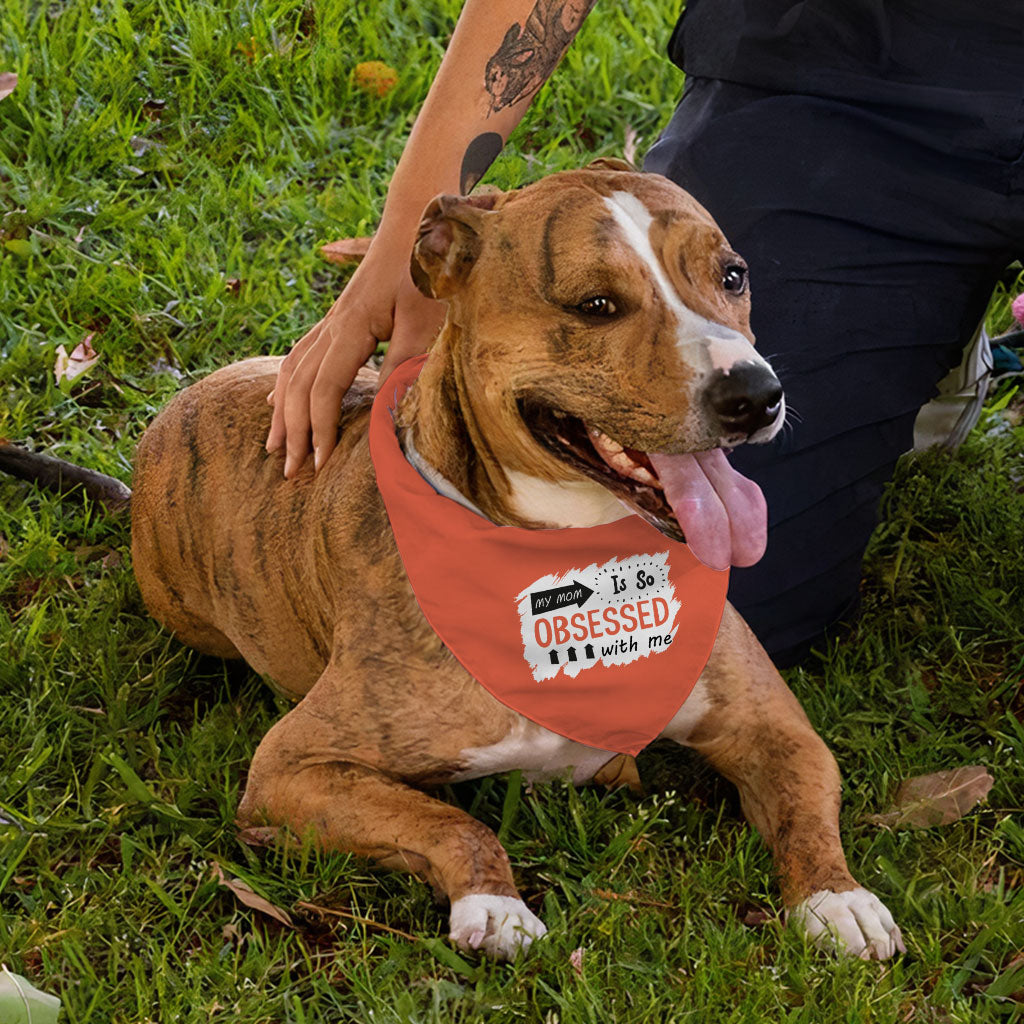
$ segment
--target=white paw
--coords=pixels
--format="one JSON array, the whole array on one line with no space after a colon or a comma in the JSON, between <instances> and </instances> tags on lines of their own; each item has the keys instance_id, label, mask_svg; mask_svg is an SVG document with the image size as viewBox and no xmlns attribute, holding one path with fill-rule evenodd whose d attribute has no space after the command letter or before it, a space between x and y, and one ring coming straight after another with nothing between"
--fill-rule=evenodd
<instances>
[{"instance_id":1,"label":"white paw","mask_svg":"<svg viewBox=\"0 0 1024 1024\"><path fill-rule=\"evenodd\" d=\"M905 950L900 931L888 909L876 896L864 888L838 893L828 890L819 891L792 909L788 916L819 948L839 951L865 959L885 960Z\"/></svg>"},{"instance_id":2,"label":"white paw","mask_svg":"<svg viewBox=\"0 0 1024 1024\"><path fill-rule=\"evenodd\" d=\"M513 960L520 951L526 952L534 939L546 934L546 927L519 898L484 894L470 894L455 901L451 906L450 919L450 938L461 950L482 950L495 959Z\"/></svg>"}]
</instances>

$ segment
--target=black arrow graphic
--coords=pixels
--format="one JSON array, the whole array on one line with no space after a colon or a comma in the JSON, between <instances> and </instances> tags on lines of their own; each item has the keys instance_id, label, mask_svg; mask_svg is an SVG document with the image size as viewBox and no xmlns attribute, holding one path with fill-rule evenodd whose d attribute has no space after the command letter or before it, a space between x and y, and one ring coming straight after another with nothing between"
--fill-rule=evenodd
<instances>
[{"instance_id":1,"label":"black arrow graphic","mask_svg":"<svg viewBox=\"0 0 1024 1024\"><path fill-rule=\"evenodd\" d=\"M556 588L530 593L532 614L536 615L574 605L581 608L595 591L574 580L572 584Z\"/></svg>"},{"instance_id":2,"label":"black arrow graphic","mask_svg":"<svg viewBox=\"0 0 1024 1024\"><path fill-rule=\"evenodd\" d=\"M584 649L585 655L588 659L594 659L594 651L593 644L586 644Z\"/></svg>"},{"instance_id":3,"label":"black arrow graphic","mask_svg":"<svg viewBox=\"0 0 1024 1024\"><path fill-rule=\"evenodd\" d=\"M558 651L553 649L550 653L550 658L551 664L555 665L559 664Z\"/></svg>"},{"instance_id":4,"label":"black arrow graphic","mask_svg":"<svg viewBox=\"0 0 1024 1024\"><path fill-rule=\"evenodd\" d=\"M567 650L567 660L571 662L577 661L577 656L575 647L568 647Z\"/></svg>"}]
</instances>

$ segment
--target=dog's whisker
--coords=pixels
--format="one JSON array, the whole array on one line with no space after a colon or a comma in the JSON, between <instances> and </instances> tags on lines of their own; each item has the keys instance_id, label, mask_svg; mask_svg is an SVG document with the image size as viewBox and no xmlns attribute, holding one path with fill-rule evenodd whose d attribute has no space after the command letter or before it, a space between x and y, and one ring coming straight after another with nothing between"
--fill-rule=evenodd
<instances>
[{"instance_id":1,"label":"dog's whisker","mask_svg":"<svg viewBox=\"0 0 1024 1024\"><path fill-rule=\"evenodd\" d=\"M785 425L789 426L791 421L798 423L803 423L804 419L801 413L791 405L787 403L786 410L786 421Z\"/></svg>"}]
</instances>

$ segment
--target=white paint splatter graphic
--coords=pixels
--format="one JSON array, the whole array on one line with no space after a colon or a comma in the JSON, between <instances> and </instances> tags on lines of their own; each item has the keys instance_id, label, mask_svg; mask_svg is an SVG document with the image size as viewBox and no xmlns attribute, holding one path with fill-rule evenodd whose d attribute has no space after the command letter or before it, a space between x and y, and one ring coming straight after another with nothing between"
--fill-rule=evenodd
<instances>
[{"instance_id":1,"label":"white paint splatter graphic","mask_svg":"<svg viewBox=\"0 0 1024 1024\"><path fill-rule=\"evenodd\" d=\"M667 550L572 569L561 575L546 574L517 595L524 657L538 682L552 678L562 671L572 678L593 665L621 665L665 651L676 637L676 618L681 607L669 578Z\"/></svg>"}]
</instances>

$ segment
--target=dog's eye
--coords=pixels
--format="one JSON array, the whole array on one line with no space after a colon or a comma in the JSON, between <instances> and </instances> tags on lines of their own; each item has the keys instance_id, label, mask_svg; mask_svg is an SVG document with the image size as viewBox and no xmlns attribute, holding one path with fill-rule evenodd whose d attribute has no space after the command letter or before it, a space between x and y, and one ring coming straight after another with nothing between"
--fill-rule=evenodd
<instances>
[{"instance_id":1,"label":"dog's eye","mask_svg":"<svg viewBox=\"0 0 1024 1024\"><path fill-rule=\"evenodd\" d=\"M591 316L601 316L605 317L614 315L618 311L616 305L608 296L598 295L589 298L578 304L575 308L578 312Z\"/></svg>"},{"instance_id":2,"label":"dog's eye","mask_svg":"<svg viewBox=\"0 0 1024 1024\"><path fill-rule=\"evenodd\" d=\"M747 290L748 272L744 265L737 263L731 263L724 268L722 282L723 288L728 292L735 295L741 295Z\"/></svg>"}]
</instances>

